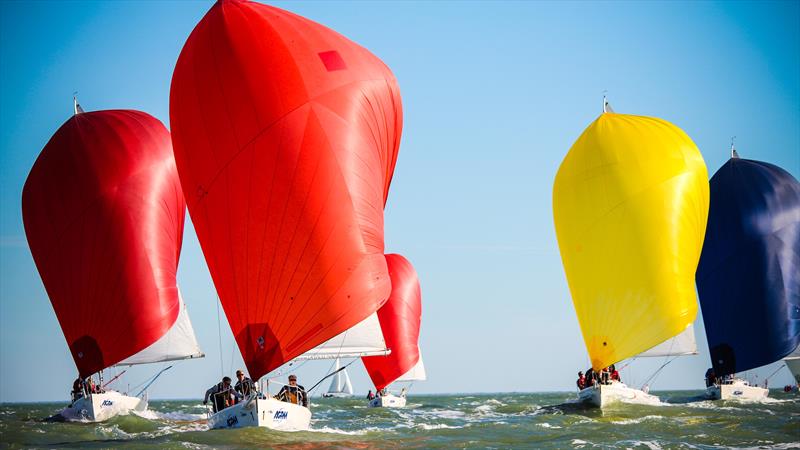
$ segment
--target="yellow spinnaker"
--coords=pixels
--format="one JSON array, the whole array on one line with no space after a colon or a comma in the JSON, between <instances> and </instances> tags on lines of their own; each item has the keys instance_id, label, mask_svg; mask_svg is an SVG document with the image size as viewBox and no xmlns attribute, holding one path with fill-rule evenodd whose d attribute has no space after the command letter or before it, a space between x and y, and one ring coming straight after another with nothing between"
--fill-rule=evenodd
<instances>
[{"instance_id":1,"label":"yellow spinnaker","mask_svg":"<svg viewBox=\"0 0 800 450\"><path fill-rule=\"evenodd\" d=\"M587 128L574 144L561 164L554 183L553 204L556 231L563 263L576 311L593 368L600 369L642 352L682 332L696 318L697 306L694 280L704 238L709 205L709 188L707 170L698 148L682 130L662 119L605 112Z\"/></svg>"}]
</instances>

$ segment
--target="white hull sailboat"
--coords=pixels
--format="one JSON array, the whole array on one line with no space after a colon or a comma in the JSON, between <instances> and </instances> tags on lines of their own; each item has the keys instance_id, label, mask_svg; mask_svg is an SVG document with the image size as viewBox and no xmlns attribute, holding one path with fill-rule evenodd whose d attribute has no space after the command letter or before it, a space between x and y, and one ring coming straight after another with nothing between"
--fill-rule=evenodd
<instances>
[{"instance_id":1,"label":"white hull sailboat","mask_svg":"<svg viewBox=\"0 0 800 450\"><path fill-rule=\"evenodd\" d=\"M601 408L606 407L615 403L630 403L655 405L661 403L657 396L646 393L641 390L629 387L622 382L613 381L608 384L597 384L593 386L582 389L578 395L581 402Z\"/></svg>"},{"instance_id":2,"label":"white hull sailboat","mask_svg":"<svg viewBox=\"0 0 800 450\"><path fill-rule=\"evenodd\" d=\"M257 394L215 413L209 413L208 424L210 429L256 427L260 427L280 431L301 431L309 429L312 413L310 409L301 405L272 398L267 391L267 396ZM334 380L346 370L339 365L339 357L357 357L369 355L382 355L388 353L382 334L377 314L373 313L364 320L348 330L323 343L300 356L295 360L324 359L337 359ZM352 391L352 387L347 377L344 386Z\"/></svg>"},{"instance_id":3,"label":"white hull sailboat","mask_svg":"<svg viewBox=\"0 0 800 450\"><path fill-rule=\"evenodd\" d=\"M260 427L280 431L303 431L309 429L312 415L310 409L299 405L270 398L259 398L252 396L245 400L218 412L209 415L208 424L211 429L218 429L252 427Z\"/></svg>"},{"instance_id":4,"label":"white hull sailboat","mask_svg":"<svg viewBox=\"0 0 800 450\"><path fill-rule=\"evenodd\" d=\"M401 408L406 406L407 387L402 388L397 396L387 389L392 383L422 381L427 378L419 344L419 332L421 324L421 291L418 276L412 264L400 254L387 254L386 260L392 282L392 293L387 301L378 312L382 329L387 331L384 336L391 351L390 355L365 357L362 361L376 389L377 395L369 400L368 407L373 408Z\"/></svg>"},{"instance_id":5,"label":"white hull sailboat","mask_svg":"<svg viewBox=\"0 0 800 450\"><path fill-rule=\"evenodd\" d=\"M133 411L142 412L147 409L148 403L146 397L136 397L130 396L114 391L109 390L105 392L89 394L89 396L78 399L70 405L62 410L60 414L64 419L72 421L101 422L112 418L118 415L127 415Z\"/></svg>"},{"instance_id":6,"label":"white hull sailboat","mask_svg":"<svg viewBox=\"0 0 800 450\"><path fill-rule=\"evenodd\" d=\"M102 391L102 371L112 366L144 364L203 357L176 282L177 265L182 242L185 206L168 131L159 120L141 111L127 110L84 111L73 97L74 115L61 126L41 152L25 182L22 199L22 213L29 247L77 369L78 377L73 384L73 402L56 417L68 420L99 422L133 411L143 411L147 408L146 387L134 397L112 390ZM99 373L99 390L89 379ZM110 243L110 247L93 244L98 240ZM69 170L64 170L64 161L71 161ZM162 373L164 369L152 378L150 385Z\"/></svg>"},{"instance_id":7,"label":"white hull sailboat","mask_svg":"<svg viewBox=\"0 0 800 450\"><path fill-rule=\"evenodd\" d=\"M369 401L369 407L374 408L380 407L393 408L401 408L406 406L406 400L405 391L399 395L395 395L391 393L386 394L381 396L377 396Z\"/></svg>"},{"instance_id":8,"label":"white hull sailboat","mask_svg":"<svg viewBox=\"0 0 800 450\"><path fill-rule=\"evenodd\" d=\"M328 398L345 398L352 397L354 392L350 378L345 367L340 370L340 358L336 358L333 379L327 392L323 393L323 397Z\"/></svg>"},{"instance_id":9,"label":"white hull sailboat","mask_svg":"<svg viewBox=\"0 0 800 450\"><path fill-rule=\"evenodd\" d=\"M733 400L756 401L762 400L768 398L768 389L751 385L745 380L736 378L729 382L724 382L721 384L715 384L706 388L706 396L712 400Z\"/></svg>"},{"instance_id":10,"label":"white hull sailboat","mask_svg":"<svg viewBox=\"0 0 800 450\"><path fill-rule=\"evenodd\" d=\"M707 170L697 147L683 131L666 121L656 118L615 113L603 99L603 112L575 141L559 167L553 186L553 213L559 248L573 303L594 373L633 357L652 356L674 357L697 352L691 327L697 312L694 277L702 246L708 210ZM601 408L617 402L658 403L657 397L619 382L581 389L579 400Z\"/></svg>"},{"instance_id":11,"label":"white hull sailboat","mask_svg":"<svg viewBox=\"0 0 800 450\"><path fill-rule=\"evenodd\" d=\"M791 364L799 358L800 336L797 332L797 287L800 279L795 257L800 246L800 183L790 173L771 163L740 157L732 142L729 160L718 169L709 182L711 189L711 206L706 237L697 275L697 287L702 308L712 367L706 372L707 394L710 399L759 401L768 397L767 377L762 388L736 378L735 374L761 367L783 359L791 371ZM715 384L708 383L713 376Z\"/></svg>"}]
</instances>

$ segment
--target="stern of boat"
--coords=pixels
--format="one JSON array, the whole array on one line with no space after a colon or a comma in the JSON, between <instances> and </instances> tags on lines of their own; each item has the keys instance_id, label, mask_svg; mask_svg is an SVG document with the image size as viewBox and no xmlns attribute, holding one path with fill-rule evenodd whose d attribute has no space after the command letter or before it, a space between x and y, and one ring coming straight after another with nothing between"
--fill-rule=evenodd
<instances>
[{"instance_id":1,"label":"stern of boat","mask_svg":"<svg viewBox=\"0 0 800 450\"><path fill-rule=\"evenodd\" d=\"M271 398L251 398L209 416L208 423L210 429L261 427L281 431L299 431L308 430L310 426L311 414L309 409L300 405L281 401Z\"/></svg>"}]
</instances>

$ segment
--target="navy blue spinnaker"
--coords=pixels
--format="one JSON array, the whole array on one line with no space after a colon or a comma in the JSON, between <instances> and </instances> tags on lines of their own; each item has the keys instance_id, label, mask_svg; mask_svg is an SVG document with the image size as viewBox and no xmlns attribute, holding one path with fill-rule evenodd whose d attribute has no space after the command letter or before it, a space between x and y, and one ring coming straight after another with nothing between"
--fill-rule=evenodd
<instances>
[{"instance_id":1,"label":"navy blue spinnaker","mask_svg":"<svg viewBox=\"0 0 800 450\"><path fill-rule=\"evenodd\" d=\"M774 362L791 353L800 344L800 183L789 173L775 165L734 156L720 168L710 181L710 206L707 230L696 278L713 368L718 376L744 371Z\"/></svg>"}]
</instances>

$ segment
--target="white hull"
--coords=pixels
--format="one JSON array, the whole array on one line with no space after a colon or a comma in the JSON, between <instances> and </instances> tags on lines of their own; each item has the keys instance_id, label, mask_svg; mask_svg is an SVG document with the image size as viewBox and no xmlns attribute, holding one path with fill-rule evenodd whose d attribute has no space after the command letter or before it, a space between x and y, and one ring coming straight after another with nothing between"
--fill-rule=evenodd
<instances>
[{"instance_id":1,"label":"white hull","mask_svg":"<svg viewBox=\"0 0 800 450\"><path fill-rule=\"evenodd\" d=\"M624 383L616 382L611 382L611 384L603 385L596 385L591 387L585 388L579 392L579 401L601 408L605 407L614 403L624 402L627 403L650 404L654 405L660 403L659 397L648 394L640 390L628 387Z\"/></svg>"},{"instance_id":2,"label":"white hull","mask_svg":"<svg viewBox=\"0 0 800 450\"><path fill-rule=\"evenodd\" d=\"M392 394L387 394L383 396L378 396L373 399L369 401L369 407L381 407L398 408L406 406L406 396L396 396Z\"/></svg>"},{"instance_id":3,"label":"white hull","mask_svg":"<svg viewBox=\"0 0 800 450\"><path fill-rule=\"evenodd\" d=\"M744 400L755 401L762 400L768 397L768 389L749 385L746 381L739 379L735 379L729 384L714 385L707 388L706 395L709 399L716 400Z\"/></svg>"},{"instance_id":4,"label":"white hull","mask_svg":"<svg viewBox=\"0 0 800 450\"><path fill-rule=\"evenodd\" d=\"M60 415L67 420L85 421L94 422L101 422L112 418L118 415L125 415L133 411L141 412L147 409L147 400L139 397L135 397L127 396L115 391L106 391L105 393L93 394L87 397L80 398L61 412Z\"/></svg>"},{"instance_id":5,"label":"white hull","mask_svg":"<svg viewBox=\"0 0 800 450\"><path fill-rule=\"evenodd\" d=\"M281 431L299 431L308 430L310 426L311 414L310 410L303 406L277 400L273 398L263 399L252 398L241 402L211 415L207 421L210 429L229 428L260 427Z\"/></svg>"}]
</instances>

